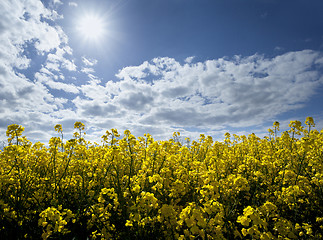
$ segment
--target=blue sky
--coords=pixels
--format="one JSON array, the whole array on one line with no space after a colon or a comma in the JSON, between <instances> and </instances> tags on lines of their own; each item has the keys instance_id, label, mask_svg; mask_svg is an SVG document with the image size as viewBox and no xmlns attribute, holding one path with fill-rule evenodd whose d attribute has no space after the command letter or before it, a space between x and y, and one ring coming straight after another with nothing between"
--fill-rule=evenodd
<instances>
[{"instance_id":1,"label":"blue sky","mask_svg":"<svg viewBox=\"0 0 323 240\"><path fill-rule=\"evenodd\" d=\"M34 141L48 141L51 136L56 136L54 129L55 124L62 124L67 138L72 137L74 121L85 122L88 140L100 142L100 138L107 129L116 128L121 132L128 128L137 137L149 132L157 139L167 139L176 131L180 131L183 137L198 138L200 132L221 140L225 132L248 134L252 132L264 137L274 121L280 121L283 130L287 128L290 120L304 121L307 116L313 116L318 130L323 128L322 94L323 87L323 2L319 0L120 0L65 1L61 0L13 0L1 0L0 8L0 140L6 140L5 132L8 125L14 123L23 125L28 138Z\"/></svg>"}]
</instances>

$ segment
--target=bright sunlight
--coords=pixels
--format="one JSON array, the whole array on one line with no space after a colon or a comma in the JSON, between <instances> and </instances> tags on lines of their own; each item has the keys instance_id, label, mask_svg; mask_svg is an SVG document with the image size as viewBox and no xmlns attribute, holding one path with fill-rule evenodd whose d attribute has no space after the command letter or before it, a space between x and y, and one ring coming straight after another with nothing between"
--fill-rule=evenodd
<instances>
[{"instance_id":1,"label":"bright sunlight","mask_svg":"<svg viewBox=\"0 0 323 240\"><path fill-rule=\"evenodd\" d=\"M103 18L94 14L88 14L90 15L83 16L83 17L78 24L77 29L86 40L95 41L97 41L101 39L105 33L105 23Z\"/></svg>"}]
</instances>

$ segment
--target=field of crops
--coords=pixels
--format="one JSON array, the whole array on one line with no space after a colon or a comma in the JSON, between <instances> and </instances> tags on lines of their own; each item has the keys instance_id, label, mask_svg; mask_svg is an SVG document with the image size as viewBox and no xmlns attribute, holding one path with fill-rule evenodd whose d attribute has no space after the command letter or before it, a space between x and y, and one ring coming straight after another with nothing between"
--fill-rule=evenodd
<instances>
[{"instance_id":1,"label":"field of crops","mask_svg":"<svg viewBox=\"0 0 323 240\"><path fill-rule=\"evenodd\" d=\"M0 239L165 239L323 239L323 131L314 130L314 122L312 118L307 118L303 126L298 120L290 122L290 131L279 133L279 123L275 122L267 138L260 138L255 135L241 136L226 134L223 142L213 141L211 137L201 135L199 140L180 144L178 132L169 141L155 141L149 134L136 138L127 129L121 137L115 128L105 133L100 144L88 143L84 138L84 125L79 122L75 123L74 139L67 141L63 140L63 131L60 125L55 125L59 137L51 137L47 148L43 143L31 143L23 134L23 127L18 125L10 125L7 130L8 144L0 153Z\"/></svg>"}]
</instances>

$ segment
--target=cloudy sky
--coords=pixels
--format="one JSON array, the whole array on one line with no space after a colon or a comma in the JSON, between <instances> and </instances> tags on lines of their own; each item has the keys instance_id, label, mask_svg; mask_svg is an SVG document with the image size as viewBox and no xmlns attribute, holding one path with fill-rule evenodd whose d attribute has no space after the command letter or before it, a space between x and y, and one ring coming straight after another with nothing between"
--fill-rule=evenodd
<instances>
[{"instance_id":1,"label":"cloudy sky","mask_svg":"<svg viewBox=\"0 0 323 240\"><path fill-rule=\"evenodd\" d=\"M197 138L201 132L222 140L224 132L247 134L254 132L263 136L274 121L280 121L283 129L287 127L290 120L304 121L307 116L313 116L319 130L323 127L323 15L323 0L121 0L75 0L71 1L57 0L0 0L0 140L6 140L5 132L8 125L16 123L24 126L27 137L33 141L48 141L51 136L56 136L54 129L55 124L62 124L66 136L72 136L74 121L81 121L86 124L87 140L100 142L100 137L107 129L116 128L121 132L128 128L137 137L149 132L157 139L169 139L174 131L180 131L183 137Z\"/></svg>"}]
</instances>

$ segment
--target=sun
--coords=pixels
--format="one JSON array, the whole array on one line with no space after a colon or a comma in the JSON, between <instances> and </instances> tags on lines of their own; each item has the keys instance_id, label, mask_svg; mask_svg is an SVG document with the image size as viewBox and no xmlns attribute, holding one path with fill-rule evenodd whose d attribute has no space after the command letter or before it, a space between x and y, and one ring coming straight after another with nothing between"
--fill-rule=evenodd
<instances>
[{"instance_id":1,"label":"sun","mask_svg":"<svg viewBox=\"0 0 323 240\"><path fill-rule=\"evenodd\" d=\"M92 14L87 14L80 19L77 25L77 29L81 35L86 39L84 40L93 41L98 41L102 39L104 37L105 33L105 22L103 18L98 15Z\"/></svg>"}]
</instances>

